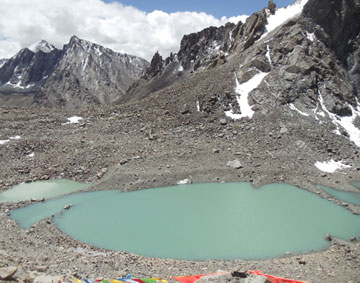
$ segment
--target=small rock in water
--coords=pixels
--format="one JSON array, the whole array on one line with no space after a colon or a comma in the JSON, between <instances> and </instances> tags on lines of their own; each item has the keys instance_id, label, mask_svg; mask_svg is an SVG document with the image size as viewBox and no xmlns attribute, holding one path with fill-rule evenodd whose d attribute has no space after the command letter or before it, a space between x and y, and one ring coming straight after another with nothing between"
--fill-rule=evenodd
<instances>
[{"instance_id":1,"label":"small rock in water","mask_svg":"<svg viewBox=\"0 0 360 283\"><path fill-rule=\"evenodd\" d=\"M349 241L353 242L357 241L357 238L355 237L353 237L349 239L351 240Z\"/></svg>"},{"instance_id":2,"label":"small rock in water","mask_svg":"<svg viewBox=\"0 0 360 283\"><path fill-rule=\"evenodd\" d=\"M326 234L325 237L326 240L331 241L332 241L332 236L330 234Z\"/></svg>"},{"instance_id":3,"label":"small rock in water","mask_svg":"<svg viewBox=\"0 0 360 283\"><path fill-rule=\"evenodd\" d=\"M72 204L68 204L70 205L67 205L63 208L66 210L70 209L72 206Z\"/></svg>"}]
</instances>

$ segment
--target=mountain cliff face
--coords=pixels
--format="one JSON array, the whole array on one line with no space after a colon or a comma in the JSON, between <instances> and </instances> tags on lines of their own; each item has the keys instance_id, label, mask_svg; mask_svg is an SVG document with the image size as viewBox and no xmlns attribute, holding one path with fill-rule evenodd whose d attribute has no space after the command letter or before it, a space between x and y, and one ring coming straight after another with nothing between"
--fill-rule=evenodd
<instances>
[{"instance_id":1,"label":"mountain cliff face","mask_svg":"<svg viewBox=\"0 0 360 283\"><path fill-rule=\"evenodd\" d=\"M171 93L176 93L176 104L181 106L182 113L194 113L198 112L219 115L231 120L253 119L264 119L276 113L281 113L299 118L299 122L304 120L327 126L331 131L348 139L360 147L360 118L359 89L360 75L359 68L360 42L359 25L360 7L359 0L342 0L329 2L325 0L299 0L287 8L276 9L273 2L269 1L269 6L247 18L246 23L229 24L219 28L210 28L183 38L179 52L164 60L153 60L151 69L155 69L153 64L158 64L156 73L143 77L140 86L133 86L129 93L132 98L145 97L155 89L161 90L151 96L158 101L164 99L168 106L171 102L168 98Z\"/></svg>"},{"instance_id":2,"label":"mountain cliff face","mask_svg":"<svg viewBox=\"0 0 360 283\"><path fill-rule=\"evenodd\" d=\"M149 65L145 60L134 56L119 53L73 36L68 44L64 46L63 50L59 50L45 41L41 41L30 47L23 49L13 57L5 61L0 68L0 95L4 102L8 101L12 104L59 106L70 108L85 106L89 104L109 104L121 98L125 93L128 87L141 77L144 71Z\"/></svg>"}]
</instances>

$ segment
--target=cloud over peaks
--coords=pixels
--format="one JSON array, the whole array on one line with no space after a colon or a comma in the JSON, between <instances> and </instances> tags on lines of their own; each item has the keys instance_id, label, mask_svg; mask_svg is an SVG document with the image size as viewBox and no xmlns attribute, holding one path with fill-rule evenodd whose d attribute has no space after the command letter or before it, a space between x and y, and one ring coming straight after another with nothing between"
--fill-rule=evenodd
<instances>
[{"instance_id":1,"label":"cloud over peaks","mask_svg":"<svg viewBox=\"0 0 360 283\"><path fill-rule=\"evenodd\" d=\"M209 26L219 26L229 21L237 22L241 17L233 17L229 19L225 17L218 19L205 13L187 12L166 13L162 11L155 11L147 13L130 6L125 6L117 2L107 3L97 0L0 0L0 5L3 9L0 18L0 58L9 58L22 48L27 47L37 41L43 39L61 49L73 34L117 51L139 56L149 60L157 50L165 57L171 52L178 51L181 39L184 34L198 31Z\"/></svg>"}]
</instances>

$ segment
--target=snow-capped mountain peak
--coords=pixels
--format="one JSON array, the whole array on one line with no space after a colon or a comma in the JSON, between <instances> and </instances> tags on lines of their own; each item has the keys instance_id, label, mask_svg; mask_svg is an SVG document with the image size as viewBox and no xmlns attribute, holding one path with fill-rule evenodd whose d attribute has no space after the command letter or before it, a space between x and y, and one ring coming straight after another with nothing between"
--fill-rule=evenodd
<instances>
[{"instance_id":1,"label":"snow-capped mountain peak","mask_svg":"<svg viewBox=\"0 0 360 283\"><path fill-rule=\"evenodd\" d=\"M30 50L35 53L38 53L36 52L41 51L45 53L49 53L55 49L56 49L53 45L44 40L39 40L41 41L36 42L27 48Z\"/></svg>"}]
</instances>

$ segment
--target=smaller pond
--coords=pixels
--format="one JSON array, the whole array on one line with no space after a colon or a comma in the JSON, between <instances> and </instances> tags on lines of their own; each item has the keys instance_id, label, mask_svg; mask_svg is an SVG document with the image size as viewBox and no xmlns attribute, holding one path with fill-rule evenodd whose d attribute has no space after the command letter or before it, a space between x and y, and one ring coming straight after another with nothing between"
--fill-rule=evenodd
<instances>
[{"instance_id":1,"label":"smaller pond","mask_svg":"<svg viewBox=\"0 0 360 283\"><path fill-rule=\"evenodd\" d=\"M249 183L204 183L143 190L124 193L118 190L77 193L49 200L44 203L37 203L11 212L11 216L22 228L28 228L39 220L54 215L54 223L61 230L73 238L102 248L125 251L147 256L156 257L194 260L217 259L261 259L282 256L287 252L296 253L304 253L327 248L330 244L323 238L327 234L347 240L360 234L360 215L354 215L348 210L305 190L286 184L272 184L256 189ZM64 210L64 206L72 204L71 210Z\"/></svg>"},{"instance_id":2,"label":"smaller pond","mask_svg":"<svg viewBox=\"0 0 360 283\"><path fill-rule=\"evenodd\" d=\"M320 185L321 190L322 189L330 195L337 199L341 201L347 202L352 204L360 206L360 193L356 192L347 192L339 190L329 187Z\"/></svg>"},{"instance_id":3,"label":"smaller pond","mask_svg":"<svg viewBox=\"0 0 360 283\"><path fill-rule=\"evenodd\" d=\"M73 192L78 191L90 186L89 184L80 183L69 180L50 180L46 181L39 181L28 183L22 183L13 187L13 188L1 193L0 194L0 202L11 202L46 198L44 199L52 198L68 194Z\"/></svg>"}]
</instances>

